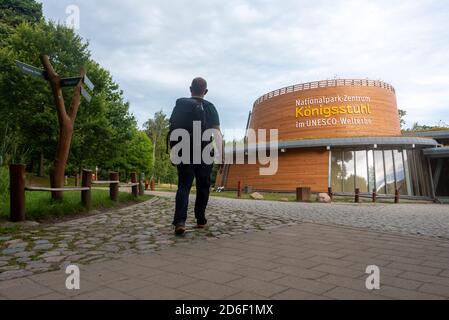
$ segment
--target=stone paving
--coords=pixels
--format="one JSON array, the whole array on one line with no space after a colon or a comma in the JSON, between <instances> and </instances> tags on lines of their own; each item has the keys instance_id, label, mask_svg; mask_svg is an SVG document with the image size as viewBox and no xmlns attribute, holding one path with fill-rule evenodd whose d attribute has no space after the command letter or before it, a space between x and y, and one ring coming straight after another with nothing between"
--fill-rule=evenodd
<instances>
[{"instance_id":1,"label":"stone paving","mask_svg":"<svg viewBox=\"0 0 449 320\"><path fill-rule=\"evenodd\" d=\"M173 193L152 193L158 196L151 201L130 207L53 225L33 227L11 235L0 235L0 297L15 298L13 292L21 292L24 287L30 287L23 298L64 298L70 296L89 298L115 297L142 298L216 298L228 297L239 298L336 298L356 296L363 291L362 297L368 298L378 297L360 288L365 271L360 269L363 265L374 264L383 267L388 290L381 298L447 298L449 285L449 207L440 205L342 204L308 204L211 198L208 214L212 226L206 231L191 231L183 238L175 237L170 225L174 206ZM88 280L80 293L67 292L61 279L67 277L62 270L67 264L81 264ZM222 289L226 292L205 297L201 295L202 287ZM301 286L322 287L317 278L333 287L326 291L305 289ZM196 282L191 289L173 290L189 282ZM141 284L157 284L158 290L139 288ZM131 294L121 288L142 289L140 294ZM194 214L190 212L190 228L194 222ZM249 290L253 286L260 288L265 288L256 292ZM98 272L104 267L107 275ZM178 264L179 254L183 262ZM340 225L359 228L352 229Z\"/></svg>"},{"instance_id":2,"label":"stone paving","mask_svg":"<svg viewBox=\"0 0 449 320\"><path fill-rule=\"evenodd\" d=\"M0 280L16 278L58 269L62 266L75 263L83 264L121 257L125 255L153 252L180 243L220 237L228 237L236 234L265 229L273 226L287 224L292 222L289 217L271 217L264 214L247 213L237 208L228 209L219 207L220 204L211 204L209 211L209 218L214 222L212 227L206 231L192 231L184 238L178 238L174 236L171 225L174 205L172 198L158 198L154 200L130 207L58 224L33 228L11 235L0 236ZM190 218L194 217L193 212L189 212ZM192 219L190 227L195 223Z\"/></svg>"},{"instance_id":3,"label":"stone paving","mask_svg":"<svg viewBox=\"0 0 449 320\"><path fill-rule=\"evenodd\" d=\"M0 299L30 299L45 300L68 299L98 299L195 300L220 299L239 300L263 300L380 299L423 299L438 300L449 299L449 241L394 235L346 227L305 223L249 233L201 243L183 243L158 252L128 256L121 259L94 263L80 268L80 290L70 291L65 288L66 276L63 270L0 282ZM365 284L368 276L365 272L368 265L377 265L380 269L380 290L368 291Z\"/></svg>"},{"instance_id":4,"label":"stone paving","mask_svg":"<svg viewBox=\"0 0 449 320\"><path fill-rule=\"evenodd\" d=\"M285 202L242 200L215 197L210 201L214 207L254 214L298 222L308 222L366 228L378 231L397 233L407 235L416 235L444 239L449 239L449 206L445 205L414 203L393 204L385 203L374 204L370 203L357 204L349 203L334 203L330 204ZM174 197L174 193L155 192L158 196Z\"/></svg>"}]
</instances>

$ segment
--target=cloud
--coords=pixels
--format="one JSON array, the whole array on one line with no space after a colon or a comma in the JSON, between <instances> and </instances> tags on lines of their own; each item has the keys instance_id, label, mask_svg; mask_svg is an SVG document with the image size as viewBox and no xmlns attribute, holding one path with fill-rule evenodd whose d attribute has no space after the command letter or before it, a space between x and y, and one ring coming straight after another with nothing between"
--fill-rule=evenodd
<instances>
[{"instance_id":1,"label":"cloud","mask_svg":"<svg viewBox=\"0 0 449 320\"><path fill-rule=\"evenodd\" d=\"M425 0L419 1L318 0L313 2L293 0L279 2L267 0L255 1L234 0L224 1L155 1L133 0L128 1L110 0L95 1L81 0L45 0L43 4L47 18L64 21L66 5L77 4L81 11L81 35L90 40L93 57L109 70L122 88L141 124L156 111L162 109L169 114L176 98L188 94L188 86L194 76L203 76L209 80L210 98L219 108L223 125L228 128L244 128L253 103L261 95L274 89L298 83L338 77L383 79L396 87L399 106L408 110L408 124L415 122L434 124L441 120L449 123L446 109L449 104L447 89L449 82L449 6L442 1Z\"/></svg>"}]
</instances>

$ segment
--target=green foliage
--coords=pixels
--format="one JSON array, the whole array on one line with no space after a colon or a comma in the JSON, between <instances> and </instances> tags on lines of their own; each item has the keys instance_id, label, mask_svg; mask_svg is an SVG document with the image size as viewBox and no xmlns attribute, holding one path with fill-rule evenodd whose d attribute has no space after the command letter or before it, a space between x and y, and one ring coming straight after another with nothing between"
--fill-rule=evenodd
<instances>
[{"instance_id":1,"label":"green foliage","mask_svg":"<svg viewBox=\"0 0 449 320\"><path fill-rule=\"evenodd\" d=\"M41 5L32 0L12 1L0 1L0 8L9 11L8 17L3 10L0 15L1 21L10 27L10 32L1 38L4 45L0 46L0 132L0 156L5 163L16 162L31 164L38 164L42 154L47 168L53 160L57 144L59 129L56 112L50 86L47 82L24 75L15 65L15 59L35 66L40 67L39 56L43 53L48 54L56 71L62 76L77 76L82 67L86 67L89 77L95 85L92 102L88 104L83 98L75 123L72 145L66 173L70 175L80 171L81 169L98 167L105 172L109 170L136 170L148 172L152 162L148 160L148 154L152 149L147 140L137 139L137 123L134 117L129 111L129 104L123 99L123 93L113 80L112 75L91 58L87 43L71 29L63 25L45 21L42 17ZM73 92L73 88L65 88L64 93L66 106L68 109ZM15 12L16 18L11 17L11 12ZM139 145L135 148L130 141ZM128 162L127 153L132 156Z\"/></svg>"},{"instance_id":2,"label":"green foliage","mask_svg":"<svg viewBox=\"0 0 449 320\"><path fill-rule=\"evenodd\" d=\"M9 175L8 168L5 166L1 166L1 163L0 165L0 211L4 208L5 208L9 200Z\"/></svg>"},{"instance_id":3,"label":"green foliage","mask_svg":"<svg viewBox=\"0 0 449 320\"><path fill-rule=\"evenodd\" d=\"M441 121L436 125L432 126L426 125L422 125L417 122L415 123L411 129L407 130L409 132L431 131L438 131L445 130L449 130L449 125Z\"/></svg>"},{"instance_id":4,"label":"green foliage","mask_svg":"<svg viewBox=\"0 0 449 320\"><path fill-rule=\"evenodd\" d=\"M406 122L405 118L407 114L408 113L404 110L399 109L398 112L399 113L400 123L401 129L405 129L404 128L406 124Z\"/></svg>"},{"instance_id":5,"label":"green foliage","mask_svg":"<svg viewBox=\"0 0 449 320\"><path fill-rule=\"evenodd\" d=\"M153 161L152 157L153 151L153 146L151 141L148 137L145 132L139 131L135 131L129 143L128 142L128 147L123 154L118 157L113 161L107 165L113 170L124 172L126 177L131 172L135 172L139 173L143 172L148 177L150 174L153 164L152 166Z\"/></svg>"},{"instance_id":6,"label":"green foliage","mask_svg":"<svg viewBox=\"0 0 449 320\"><path fill-rule=\"evenodd\" d=\"M42 4L38 3L33 0L0 0L0 44L13 32L15 27L24 22L33 23L31 24L40 22L43 18L42 8Z\"/></svg>"},{"instance_id":7,"label":"green foliage","mask_svg":"<svg viewBox=\"0 0 449 320\"><path fill-rule=\"evenodd\" d=\"M169 120L162 110L154 114L154 118L147 121L144 126L147 134L151 140L154 146L153 153L153 166L151 171L151 175L157 182L166 183L176 183L177 176L176 169L171 163L169 155L167 152L166 140L169 129Z\"/></svg>"}]
</instances>

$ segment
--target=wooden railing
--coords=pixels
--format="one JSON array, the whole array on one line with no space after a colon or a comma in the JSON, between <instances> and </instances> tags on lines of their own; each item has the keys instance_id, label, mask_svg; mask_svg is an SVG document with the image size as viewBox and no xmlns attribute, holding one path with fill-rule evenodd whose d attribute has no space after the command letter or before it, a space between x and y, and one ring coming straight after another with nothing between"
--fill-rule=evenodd
<instances>
[{"instance_id":1,"label":"wooden railing","mask_svg":"<svg viewBox=\"0 0 449 320\"><path fill-rule=\"evenodd\" d=\"M394 195L386 194L378 194L376 190L373 190L372 193L364 192L360 192L360 189L356 188L354 193L353 194L349 193L343 193L333 192L332 188L328 188L328 194L332 201L335 196L352 197L354 198L354 202L356 203L360 203L360 200L363 198L371 199L372 203L376 203L378 199L393 199L394 203L398 204L400 201L401 196L400 195L400 190L396 189Z\"/></svg>"},{"instance_id":2,"label":"wooden railing","mask_svg":"<svg viewBox=\"0 0 449 320\"><path fill-rule=\"evenodd\" d=\"M133 196L137 197L144 194L145 189L144 182L144 174L141 174L140 181L137 181L137 173L131 173L131 183L121 185L118 172L111 172L108 181L92 181L92 170L83 170L81 187L53 188L43 187L27 186L25 174L26 166L24 165L10 165L9 171L10 173L10 220L13 222L20 222L26 220L26 209L25 192L81 192L81 202L84 208L88 210L91 208L91 195L92 185L103 185L108 184L109 186L110 199L114 201L118 201L119 189L121 187L131 187Z\"/></svg>"},{"instance_id":3,"label":"wooden railing","mask_svg":"<svg viewBox=\"0 0 449 320\"><path fill-rule=\"evenodd\" d=\"M286 87L273 91L262 96L255 101L254 106L256 106L261 103L274 97L280 96L286 94L295 92L328 87L349 86L372 87L376 87L383 88L392 92L395 93L395 90L393 86L385 82L379 80L357 79L337 79L331 80L318 81L301 84L294 85Z\"/></svg>"}]
</instances>

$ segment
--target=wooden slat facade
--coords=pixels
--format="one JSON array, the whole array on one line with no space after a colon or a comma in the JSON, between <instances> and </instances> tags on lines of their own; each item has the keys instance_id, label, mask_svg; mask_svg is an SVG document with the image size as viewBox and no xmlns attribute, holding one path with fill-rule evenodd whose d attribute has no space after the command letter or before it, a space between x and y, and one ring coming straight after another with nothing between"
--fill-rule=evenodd
<instances>
[{"instance_id":1,"label":"wooden slat facade","mask_svg":"<svg viewBox=\"0 0 449 320\"><path fill-rule=\"evenodd\" d=\"M306 139L351 137L388 136L400 136L401 132L395 92L377 87L346 87L330 87L314 89L290 93L271 98L256 105L253 110L250 126L253 129L279 129L279 140L284 141ZM368 118L373 121L373 125L347 125L339 124L335 126L312 127L304 128L296 128L296 121L305 121L306 118L296 118L296 99L319 98L325 96L331 97L336 95L365 96L369 96L371 99L370 105L372 112L370 115L347 115L347 117L362 118ZM354 106L366 103L353 102L348 103L338 103L330 104L334 106L349 105ZM316 119L325 117L314 117L309 119ZM336 116L338 118L345 116Z\"/></svg>"},{"instance_id":2,"label":"wooden slat facade","mask_svg":"<svg viewBox=\"0 0 449 320\"><path fill-rule=\"evenodd\" d=\"M329 152L324 148L315 148L317 149L297 150L289 150L285 153L279 153L279 160L278 173L274 176L263 176L259 174L260 165L231 165L229 171L228 179L225 185L226 189L237 189L239 180L242 182L242 187L251 186L256 190L267 191L278 191L293 192L298 187L311 187L313 192L327 192L328 184L328 172ZM219 185L222 181L222 175L216 178Z\"/></svg>"},{"instance_id":3,"label":"wooden slat facade","mask_svg":"<svg viewBox=\"0 0 449 320\"><path fill-rule=\"evenodd\" d=\"M281 90L276 94L268 94L265 99L261 98L254 105L250 125L250 129L279 129L279 141L285 141L327 138L386 136L401 136L401 132L395 92L391 86L387 84L383 86L331 86L315 88L294 92L294 87L290 90ZM286 192L293 192L299 187L311 187L313 192L327 192L329 177L329 152L324 148L289 150L285 153L279 153L279 166L278 173L274 176L260 176L259 171L260 165L231 165L225 179L220 174L217 178L217 186L223 186L232 190L236 189L240 180L243 186L251 186L254 190ZM368 118L372 120L372 125L349 125L339 124L332 126L300 128L296 128L296 122L307 120L303 118L296 118L296 100L301 99L339 96L367 96L371 98L370 102L371 114L338 115L334 117ZM349 102L345 103L333 103L327 106L335 106L348 105L355 106L366 103L356 102ZM310 120L324 117L306 118ZM320 105L311 105L316 108Z\"/></svg>"}]
</instances>

